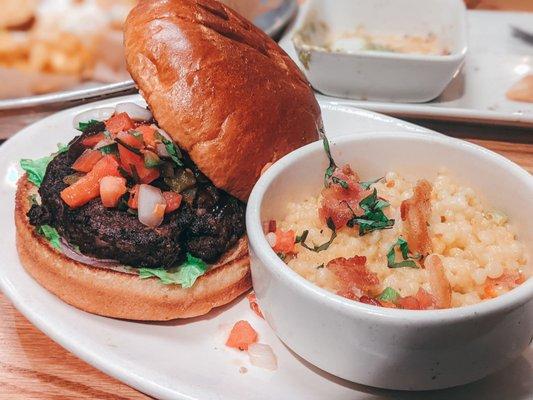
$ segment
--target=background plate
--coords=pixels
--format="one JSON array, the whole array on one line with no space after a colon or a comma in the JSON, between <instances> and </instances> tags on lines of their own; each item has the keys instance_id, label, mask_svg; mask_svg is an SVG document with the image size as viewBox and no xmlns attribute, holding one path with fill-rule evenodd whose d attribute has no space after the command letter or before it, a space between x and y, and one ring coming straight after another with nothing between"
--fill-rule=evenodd
<instances>
[{"instance_id":1,"label":"background plate","mask_svg":"<svg viewBox=\"0 0 533 400\"><path fill-rule=\"evenodd\" d=\"M15 246L15 227L12 223L16 182L21 173L18 163L20 158L37 158L54 151L58 142L67 142L77 133L72 127L72 119L78 113L96 106L106 106L125 101L143 102L139 95L108 100L63 111L26 128L0 147L0 221L5 221L2 225L0 288L22 314L52 339L93 366L137 389L158 398L192 400L241 400L294 399L317 400L325 399L346 400L399 399L465 400L475 398L486 400L514 399L519 400L531 399L533 395L532 369L533 349L529 348L525 355L504 371L478 382L460 388L428 393L395 392L373 389L342 380L321 371L296 356L279 341L264 321L251 312L246 299L240 298L230 305L202 317L191 320L162 323L139 323L100 317L77 310L62 302L37 284L25 271L19 262ZM367 132L418 132L435 133L389 117L362 110L321 103L326 129L330 137ZM224 342L233 323L246 318L258 330L261 342L271 344L278 358L279 369L273 373L253 367L248 362L247 355L225 347ZM242 366L248 369L246 373L238 372Z\"/></svg>"},{"instance_id":2,"label":"background plate","mask_svg":"<svg viewBox=\"0 0 533 400\"><path fill-rule=\"evenodd\" d=\"M533 46L512 36L511 26L533 28L533 13L521 12L475 11L467 11L469 39L469 50L462 73L449 85L440 97L428 103L416 104L358 101L322 96L321 100L349 106L363 108L392 115L405 117L518 126L533 126L533 103L516 102L506 99L506 93L513 84L528 74L533 74ZM280 46L304 69L298 59L292 43L293 30L289 29L280 41Z\"/></svg>"}]
</instances>

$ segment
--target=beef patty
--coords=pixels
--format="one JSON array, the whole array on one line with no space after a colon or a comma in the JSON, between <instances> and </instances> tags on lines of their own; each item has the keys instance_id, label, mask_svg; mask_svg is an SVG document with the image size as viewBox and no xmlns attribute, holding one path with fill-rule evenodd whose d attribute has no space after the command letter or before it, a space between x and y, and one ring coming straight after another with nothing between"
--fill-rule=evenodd
<instances>
[{"instance_id":1,"label":"beef patty","mask_svg":"<svg viewBox=\"0 0 533 400\"><path fill-rule=\"evenodd\" d=\"M42 205L33 205L28 214L31 225L38 226L46 224L55 227L61 236L72 245L78 246L82 254L103 259L113 259L130 266L156 268L168 268L182 261L187 252L209 263L214 262L243 236L245 231L245 204L216 187L204 176L198 181L195 196L188 202L183 201L179 209L166 215L162 224L156 228L150 228L140 223L137 216L127 211L116 208L105 208L98 197L81 207L72 210L62 200L59 193L69 185L64 182L64 178L75 173L70 167L83 151L79 137L72 142L68 151L57 155L50 163L39 191ZM197 176L201 174L191 162L187 160L188 165ZM168 190L160 179L151 184Z\"/></svg>"}]
</instances>

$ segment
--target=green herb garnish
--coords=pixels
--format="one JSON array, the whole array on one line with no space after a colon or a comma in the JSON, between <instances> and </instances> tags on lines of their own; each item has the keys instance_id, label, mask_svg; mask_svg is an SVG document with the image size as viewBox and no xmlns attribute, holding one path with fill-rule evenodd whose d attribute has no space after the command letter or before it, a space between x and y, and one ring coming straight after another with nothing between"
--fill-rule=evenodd
<instances>
[{"instance_id":1,"label":"green herb garnish","mask_svg":"<svg viewBox=\"0 0 533 400\"><path fill-rule=\"evenodd\" d=\"M284 253L277 253L277 256L283 261L285 261L286 257L286 254Z\"/></svg>"},{"instance_id":2,"label":"green herb garnish","mask_svg":"<svg viewBox=\"0 0 533 400\"><path fill-rule=\"evenodd\" d=\"M177 146L171 141L163 137L161 138L162 142L165 146L165 147L171 158L176 164L176 165L180 167L184 165L182 161L181 160L182 156L181 152Z\"/></svg>"},{"instance_id":3,"label":"green herb garnish","mask_svg":"<svg viewBox=\"0 0 533 400\"><path fill-rule=\"evenodd\" d=\"M360 186L365 190L367 190L371 187L370 186L384 179L384 177L382 177L375 180L370 181L360 182Z\"/></svg>"},{"instance_id":4,"label":"green herb garnish","mask_svg":"<svg viewBox=\"0 0 533 400\"><path fill-rule=\"evenodd\" d=\"M56 154L60 154L65 152L68 151L69 147L69 145L61 143L57 143L58 150Z\"/></svg>"},{"instance_id":5,"label":"green herb garnish","mask_svg":"<svg viewBox=\"0 0 533 400\"><path fill-rule=\"evenodd\" d=\"M361 216L354 216L346 225L350 227L359 226L359 235L362 236L375 230L386 229L391 229L395 222L395 219L390 219L384 214L383 209L389 206L388 202L382 199L378 198L376 188L370 195L360 201L359 205L365 213Z\"/></svg>"},{"instance_id":6,"label":"green herb garnish","mask_svg":"<svg viewBox=\"0 0 533 400\"><path fill-rule=\"evenodd\" d=\"M100 121L99 121L91 119L92 120L90 120L86 122L79 122L77 130L78 130L84 133L89 129L103 123Z\"/></svg>"},{"instance_id":7,"label":"green herb garnish","mask_svg":"<svg viewBox=\"0 0 533 400\"><path fill-rule=\"evenodd\" d=\"M117 145L116 143L110 143L110 144L103 146L98 149L101 153L106 155L108 154L112 154L117 153L118 150Z\"/></svg>"},{"instance_id":8,"label":"green herb garnish","mask_svg":"<svg viewBox=\"0 0 533 400\"><path fill-rule=\"evenodd\" d=\"M349 187L348 183L344 180L341 179L334 176L331 178L333 183L337 184L343 188L344 189L348 189Z\"/></svg>"},{"instance_id":9,"label":"green herb garnish","mask_svg":"<svg viewBox=\"0 0 533 400\"><path fill-rule=\"evenodd\" d=\"M378 300L394 303L400 298L400 294L397 291L390 287L388 287L383 290L383 292L378 296Z\"/></svg>"},{"instance_id":10,"label":"green herb garnish","mask_svg":"<svg viewBox=\"0 0 533 400\"><path fill-rule=\"evenodd\" d=\"M185 288L189 288L193 286L195 282L200 276L204 275L208 268L208 265L202 260L191 255L192 254L187 253L187 260L180 266L176 272L172 272L162 269L139 268L139 277L142 279L153 277L159 278L161 282L166 285L174 284L178 284Z\"/></svg>"},{"instance_id":11,"label":"green herb garnish","mask_svg":"<svg viewBox=\"0 0 533 400\"><path fill-rule=\"evenodd\" d=\"M397 241L391 248L387 254L387 263L389 268L419 268L414 260L420 259L421 255L410 255L410 250L407 241L400 236ZM395 257L395 250L397 246L400 250L402 255L403 261L396 262Z\"/></svg>"},{"instance_id":12,"label":"green herb garnish","mask_svg":"<svg viewBox=\"0 0 533 400\"><path fill-rule=\"evenodd\" d=\"M323 146L327 156L329 160L329 165L327 169L326 170L324 180L324 186L329 188L330 184L330 179L332 178L333 174L338 167L337 166L331 154L329 142L326 136L324 134L323 139Z\"/></svg>"},{"instance_id":13,"label":"green herb garnish","mask_svg":"<svg viewBox=\"0 0 533 400\"><path fill-rule=\"evenodd\" d=\"M327 225L332 232L330 239L326 242L318 246L311 247L305 243L308 235L308 230L304 231L301 235L297 237L295 242L301 244L305 248L309 250L317 253L328 249L337 235L335 225L332 218L327 218Z\"/></svg>"},{"instance_id":14,"label":"green herb garnish","mask_svg":"<svg viewBox=\"0 0 533 400\"><path fill-rule=\"evenodd\" d=\"M59 250L61 248L61 244L60 237L56 229L54 228L49 225L42 225L37 228L37 233L43 236L49 241L52 246L53 247Z\"/></svg>"}]
</instances>

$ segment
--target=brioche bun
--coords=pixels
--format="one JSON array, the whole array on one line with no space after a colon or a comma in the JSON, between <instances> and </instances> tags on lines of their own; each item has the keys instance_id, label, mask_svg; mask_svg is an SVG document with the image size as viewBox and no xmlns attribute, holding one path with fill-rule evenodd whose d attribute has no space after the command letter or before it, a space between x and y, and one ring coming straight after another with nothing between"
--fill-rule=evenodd
<instances>
[{"instance_id":1,"label":"brioche bun","mask_svg":"<svg viewBox=\"0 0 533 400\"><path fill-rule=\"evenodd\" d=\"M241 200L246 201L264 166L300 147L318 139L318 132L322 127L319 105L307 80L289 56L269 37L231 9L215 0L143 0L131 11L125 23L124 34L127 67L159 124L191 158L200 169L215 185Z\"/></svg>"},{"instance_id":2,"label":"brioche bun","mask_svg":"<svg viewBox=\"0 0 533 400\"><path fill-rule=\"evenodd\" d=\"M29 221L26 215L30 207L29 196L37 192L37 188L24 176L19 180L16 196L15 219L17 233L16 242L21 263L32 277L48 290L70 305L91 313L109 317L148 321L164 321L179 318L193 317L205 314L215 307L229 303L251 287L247 242L246 238L242 238L233 249L227 252L216 265L211 266L208 272L199 278L191 288L185 289L178 285L163 285L157 278L140 279L138 275L127 271L108 268L94 267L72 260L51 246L47 240L38 234Z\"/></svg>"}]
</instances>

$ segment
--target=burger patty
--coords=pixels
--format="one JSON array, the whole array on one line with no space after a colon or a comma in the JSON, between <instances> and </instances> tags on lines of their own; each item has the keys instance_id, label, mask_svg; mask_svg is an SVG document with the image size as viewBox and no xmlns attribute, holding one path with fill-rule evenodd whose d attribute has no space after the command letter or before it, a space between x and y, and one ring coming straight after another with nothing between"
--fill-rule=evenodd
<instances>
[{"instance_id":1,"label":"burger patty","mask_svg":"<svg viewBox=\"0 0 533 400\"><path fill-rule=\"evenodd\" d=\"M41 205L33 205L28 214L31 225L38 226L46 224L55 227L63 239L72 245L79 247L81 254L102 259L112 259L124 264L136 267L167 268L174 266L183 260L187 252L209 263L215 262L245 234L245 204L214 186L205 177L197 185L196 194L191 202L183 202L179 209L166 215L162 224L156 228L150 228L142 224L135 214L115 208L105 208L99 197L76 209L72 209L64 203L60 196L60 192L67 187L64 178L75 173L70 167L84 149L77 145L79 138L72 142L69 151L59 154L50 162L40 189ZM159 186L165 184L157 181L152 185Z\"/></svg>"}]
</instances>

